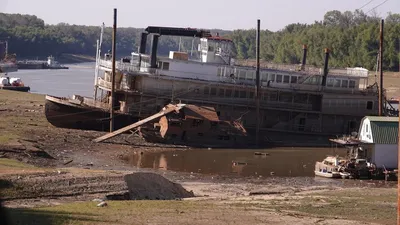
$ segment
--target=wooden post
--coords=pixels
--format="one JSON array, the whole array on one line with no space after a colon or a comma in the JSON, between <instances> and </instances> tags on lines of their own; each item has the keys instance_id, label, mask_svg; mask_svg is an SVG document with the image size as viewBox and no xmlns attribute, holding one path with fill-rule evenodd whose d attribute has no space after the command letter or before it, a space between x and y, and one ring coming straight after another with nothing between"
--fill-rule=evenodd
<instances>
[{"instance_id":1,"label":"wooden post","mask_svg":"<svg viewBox=\"0 0 400 225\"><path fill-rule=\"evenodd\" d=\"M258 147L259 143L259 139L260 119L260 72L260 21L258 18L257 23L256 43L256 94L255 92L256 98L256 144Z\"/></svg>"},{"instance_id":2,"label":"wooden post","mask_svg":"<svg viewBox=\"0 0 400 225\"><path fill-rule=\"evenodd\" d=\"M117 10L118 9L114 8L114 21L113 25L112 44L112 65L111 84L111 96L110 103L111 101L110 114L110 132L113 132L114 130L114 115L115 87L115 76L116 70L115 66L116 50L116 39L117 19Z\"/></svg>"},{"instance_id":3,"label":"wooden post","mask_svg":"<svg viewBox=\"0 0 400 225\"><path fill-rule=\"evenodd\" d=\"M380 28L380 39L379 58L379 64L380 76L379 95L379 116L383 116L383 106L384 102L383 89L383 50L384 32L384 21L382 18Z\"/></svg>"}]
</instances>

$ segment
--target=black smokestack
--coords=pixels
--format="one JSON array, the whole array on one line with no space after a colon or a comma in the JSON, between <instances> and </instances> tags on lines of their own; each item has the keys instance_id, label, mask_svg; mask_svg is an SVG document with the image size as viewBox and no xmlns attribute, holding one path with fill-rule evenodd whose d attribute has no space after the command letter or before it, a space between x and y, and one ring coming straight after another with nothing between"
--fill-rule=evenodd
<instances>
[{"instance_id":1,"label":"black smokestack","mask_svg":"<svg viewBox=\"0 0 400 225\"><path fill-rule=\"evenodd\" d=\"M301 68L303 71L305 68L307 56L307 45L303 45L303 56Z\"/></svg>"},{"instance_id":2,"label":"black smokestack","mask_svg":"<svg viewBox=\"0 0 400 225\"><path fill-rule=\"evenodd\" d=\"M153 36L152 43L151 56L151 60L150 65L151 63L151 68L156 68L157 66L157 55L158 41L159 35L155 34Z\"/></svg>"},{"instance_id":3,"label":"black smokestack","mask_svg":"<svg viewBox=\"0 0 400 225\"><path fill-rule=\"evenodd\" d=\"M140 46L139 53L144 54L145 54L146 50L147 36L148 34L143 32L142 34L141 32L141 37Z\"/></svg>"},{"instance_id":4,"label":"black smokestack","mask_svg":"<svg viewBox=\"0 0 400 225\"><path fill-rule=\"evenodd\" d=\"M324 72L322 82L322 86L325 87L326 85L328 72L328 68L329 54L329 49L327 48L325 48L325 57L324 68Z\"/></svg>"}]
</instances>

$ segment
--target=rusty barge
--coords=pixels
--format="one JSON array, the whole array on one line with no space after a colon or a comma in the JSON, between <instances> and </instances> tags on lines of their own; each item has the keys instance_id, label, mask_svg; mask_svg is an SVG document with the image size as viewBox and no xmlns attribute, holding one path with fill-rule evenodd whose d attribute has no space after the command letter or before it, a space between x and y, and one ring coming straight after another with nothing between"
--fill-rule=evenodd
<instances>
[{"instance_id":1,"label":"rusty barge","mask_svg":"<svg viewBox=\"0 0 400 225\"><path fill-rule=\"evenodd\" d=\"M378 113L378 85L368 85L368 70L362 68L328 69L329 50L325 52L325 68L306 66L307 47L305 45L302 65L280 65L272 64L260 70L260 116L257 120L255 98L256 72L254 67L235 65L234 44L232 40L218 36L212 36L209 31L198 29L148 26L141 36L139 52L133 52L131 57L116 61L115 87L115 108L117 116L126 117L129 122L139 121L160 111L164 106L174 102L213 108L220 121L240 121L249 136L254 136L257 121L259 121L261 140L267 143L279 143L292 146L301 145L311 146L328 144L328 138L356 131L364 115L374 115ZM72 100L58 98L51 96L46 96L46 116L49 122L60 127L108 130L109 116L106 112L110 110L112 58L109 54L101 54L101 40L97 52L93 98L77 96L80 100L72 105L66 103ZM190 59L188 53L171 51L169 57L157 56L158 40L165 35L199 38L200 43L198 47L199 59ZM182 134L178 133L169 135L169 139L182 140ZM150 53L146 50L147 40L151 34L152 38ZM115 123L125 125L124 121ZM203 132L196 132L200 137Z\"/></svg>"}]
</instances>

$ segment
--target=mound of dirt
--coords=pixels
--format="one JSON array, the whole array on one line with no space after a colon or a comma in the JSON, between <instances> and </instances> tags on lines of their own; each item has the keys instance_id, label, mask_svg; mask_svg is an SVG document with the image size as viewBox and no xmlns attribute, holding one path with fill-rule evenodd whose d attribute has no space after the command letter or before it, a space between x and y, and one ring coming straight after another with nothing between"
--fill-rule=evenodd
<instances>
[{"instance_id":1,"label":"mound of dirt","mask_svg":"<svg viewBox=\"0 0 400 225\"><path fill-rule=\"evenodd\" d=\"M194 197L193 192L189 192L183 188L180 184L175 183L158 174L152 173L139 172L137 173L129 174L124 176L124 179L128 187L130 199L135 200L142 200L146 199L153 200L169 200L185 198Z\"/></svg>"}]
</instances>

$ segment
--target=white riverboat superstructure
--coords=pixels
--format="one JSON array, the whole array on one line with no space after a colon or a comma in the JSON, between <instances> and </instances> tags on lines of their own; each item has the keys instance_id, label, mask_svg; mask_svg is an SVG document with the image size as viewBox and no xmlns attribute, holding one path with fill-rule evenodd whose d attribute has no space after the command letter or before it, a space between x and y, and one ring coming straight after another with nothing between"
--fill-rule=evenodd
<instances>
[{"instance_id":1,"label":"white riverboat superstructure","mask_svg":"<svg viewBox=\"0 0 400 225\"><path fill-rule=\"evenodd\" d=\"M118 113L126 114L138 119L144 118L157 112L165 105L175 100L187 104L194 104L214 107L220 119L229 120L240 119L250 134L254 133L257 121L259 121L262 140L276 142L309 143L326 142L328 137L356 131L362 118L366 115L376 115L378 110L378 90L376 85L368 85L368 70L361 68L330 69L328 73L327 67L329 52L326 52L325 68L316 68L305 65L306 47L304 49L304 57L302 65L279 65L271 64L260 70L260 117L256 120L255 100L256 68L236 65L233 52L234 43L228 39L217 36L211 36L208 31L188 28L149 27L142 33L139 53L133 52L131 57L116 62L115 87L116 109ZM94 102L110 103L112 62L109 53L102 57L99 48L97 54L95 78L95 90L94 99L83 98L80 103L90 105ZM157 56L158 39L164 35L187 36L200 38L199 48L200 60L191 60L186 52L171 51L168 58ZM146 54L146 42L148 34L153 36L150 54Z\"/></svg>"}]
</instances>

